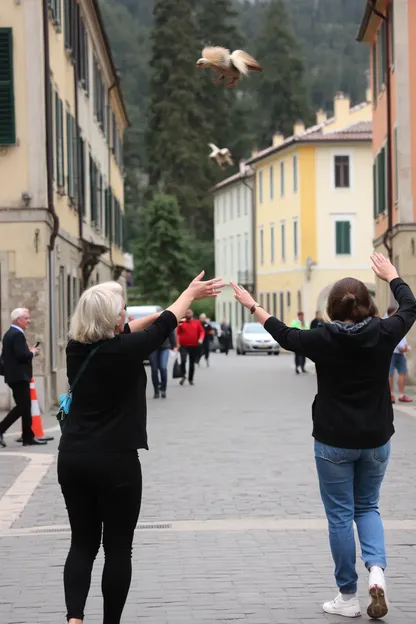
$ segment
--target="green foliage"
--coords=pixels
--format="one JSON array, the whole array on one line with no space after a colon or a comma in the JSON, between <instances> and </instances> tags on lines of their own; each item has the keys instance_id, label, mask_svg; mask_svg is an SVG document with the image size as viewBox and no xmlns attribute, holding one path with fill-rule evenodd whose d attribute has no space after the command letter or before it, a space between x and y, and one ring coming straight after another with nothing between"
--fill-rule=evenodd
<instances>
[{"instance_id":1,"label":"green foliage","mask_svg":"<svg viewBox=\"0 0 416 624\"><path fill-rule=\"evenodd\" d=\"M305 81L305 70L299 46L291 27L283 0L271 0L270 4L263 6L263 18L257 44L257 58L261 60L264 70L261 80L257 88L257 108L263 112L257 118L257 135L260 147L264 147L270 144L273 133L278 130L286 136L293 134L293 125L296 120L301 120L307 125L313 119L309 106Z\"/></svg>"},{"instance_id":2,"label":"green foliage","mask_svg":"<svg viewBox=\"0 0 416 624\"><path fill-rule=\"evenodd\" d=\"M193 310L195 318L198 318L200 314L205 313L210 320L215 320L215 299L211 298L212 299L207 299L195 301L190 308Z\"/></svg>"},{"instance_id":3,"label":"green foliage","mask_svg":"<svg viewBox=\"0 0 416 624\"><path fill-rule=\"evenodd\" d=\"M135 281L142 300L156 302L161 305L167 305L172 303L193 278L194 269L190 265L187 244L187 236L176 198L165 194L157 194L146 206L141 234L134 249L135 259Z\"/></svg>"}]
</instances>

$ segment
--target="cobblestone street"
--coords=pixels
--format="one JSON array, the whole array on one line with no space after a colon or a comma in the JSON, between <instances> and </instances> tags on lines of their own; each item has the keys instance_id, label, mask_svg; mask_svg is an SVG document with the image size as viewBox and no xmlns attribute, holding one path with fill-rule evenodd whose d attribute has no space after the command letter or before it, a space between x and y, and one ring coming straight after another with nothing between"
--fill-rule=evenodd
<instances>
[{"instance_id":1,"label":"cobblestone street","mask_svg":"<svg viewBox=\"0 0 416 624\"><path fill-rule=\"evenodd\" d=\"M336 594L324 515L315 474L311 433L311 403L317 382L311 365L307 375L295 376L290 355L238 357L232 352L229 357L214 355L209 369L202 365L196 372L195 387L181 387L171 379L167 401L154 401L149 387L149 429L150 452L141 452L144 480L143 507L135 540L133 582L122 624L203 624L234 621L240 624L338 624L345 619L323 615L321 605ZM55 430L55 441L38 449L22 449L15 441L16 435L7 435L8 448L0 451L0 624L63 623L65 614L61 573L69 545L68 519L56 479L56 450L59 433ZM390 466L383 491L382 504L388 550L389 624L416 622L416 406L396 412L396 432ZM96 563L85 624L101 624L100 578L102 554ZM365 614L367 574L359 564L361 607ZM55 428L54 418L44 419L44 428Z\"/></svg>"}]
</instances>

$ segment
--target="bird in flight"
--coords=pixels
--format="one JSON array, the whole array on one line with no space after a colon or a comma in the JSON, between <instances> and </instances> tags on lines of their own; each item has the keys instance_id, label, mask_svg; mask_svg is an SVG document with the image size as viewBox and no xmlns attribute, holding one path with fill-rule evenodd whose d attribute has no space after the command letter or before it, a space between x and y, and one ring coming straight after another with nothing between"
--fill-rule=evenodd
<instances>
[{"instance_id":1,"label":"bird in flight","mask_svg":"<svg viewBox=\"0 0 416 624\"><path fill-rule=\"evenodd\" d=\"M218 165L223 169L226 165L233 166L233 162L229 148L218 148L213 142L208 144L211 149L211 154L208 156L212 159L215 160Z\"/></svg>"},{"instance_id":2,"label":"bird in flight","mask_svg":"<svg viewBox=\"0 0 416 624\"><path fill-rule=\"evenodd\" d=\"M231 79L226 85L227 88L233 88L241 77L246 75L251 71L263 72L263 69L257 61L251 56L242 50L236 50L231 53L228 49L217 46L212 47L205 47L202 52L202 56L196 63L197 67L202 68L210 68L219 74L213 84L217 84L227 78Z\"/></svg>"}]
</instances>

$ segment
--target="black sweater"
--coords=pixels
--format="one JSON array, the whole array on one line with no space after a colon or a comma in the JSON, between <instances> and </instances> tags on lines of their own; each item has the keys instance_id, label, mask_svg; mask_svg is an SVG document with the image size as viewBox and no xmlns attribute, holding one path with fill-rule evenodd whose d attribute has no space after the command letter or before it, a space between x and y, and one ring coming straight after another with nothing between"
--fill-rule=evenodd
<instances>
[{"instance_id":1,"label":"black sweater","mask_svg":"<svg viewBox=\"0 0 416 624\"><path fill-rule=\"evenodd\" d=\"M131 333L127 324L124 332L111 339L92 344L87 344L71 341L67 344L67 374L70 385L89 352L99 344L99 349L92 357L73 391L72 404L59 446L60 451L121 450L148 448L146 391L147 379L143 361L153 351L161 346L177 325L176 317L169 311L164 311L156 321L146 330Z\"/></svg>"},{"instance_id":2,"label":"black sweater","mask_svg":"<svg viewBox=\"0 0 416 624\"><path fill-rule=\"evenodd\" d=\"M372 318L359 325L340 323L326 323L314 330L300 330L288 327L276 318L270 317L265 324L265 328L282 347L288 350L302 353L316 363L318 386L318 391L312 406L313 436L319 441L332 446L357 449L378 447L386 443L394 433L393 412L388 381L389 368L393 351L412 326L416 319L416 300L407 284L398 278L391 282L391 290L399 306L398 312L388 319Z\"/></svg>"}]
</instances>

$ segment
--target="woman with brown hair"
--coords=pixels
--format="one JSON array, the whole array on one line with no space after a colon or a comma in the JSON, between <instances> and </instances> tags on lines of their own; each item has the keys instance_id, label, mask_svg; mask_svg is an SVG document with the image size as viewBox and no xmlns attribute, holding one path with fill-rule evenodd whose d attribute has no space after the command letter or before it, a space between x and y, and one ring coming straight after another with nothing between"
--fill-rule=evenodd
<instances>
[{"instance_id":1,"label":"woman with brown hair","mask_svg":"<svg viewBox=\"0 0 416 624\"><path fill-rule=\"evenodd\" d=\"M322 605L325 612L350 617L359 617L360 606L357 596L356 552L353 524L356 523L364 562L369 573L370 603L366 612L373 618L385 617L388 610L384 572L386 561L383 525L379 513L379 495L390 453L390 439L394 433L393 416L389 385L389 371L392 354L396 346L416 321L416 301L409 287L400 279L394 266L381 254L373 254L372 259L373 269L379 278L389 283L393 295L399 305L397 313L390 318L381 319L369 292L363 283L353 278L345 278L334 285L328 299L327 311L330 321L315 329L305 330L290 328L261 308L247 291L232 283L236 299L245 306L283 348L303 354L316 363L318 390L312 408L315 455L321 495L328 521L330 543L339 593L335 599Z\"/></svg>"}]
</instances>

